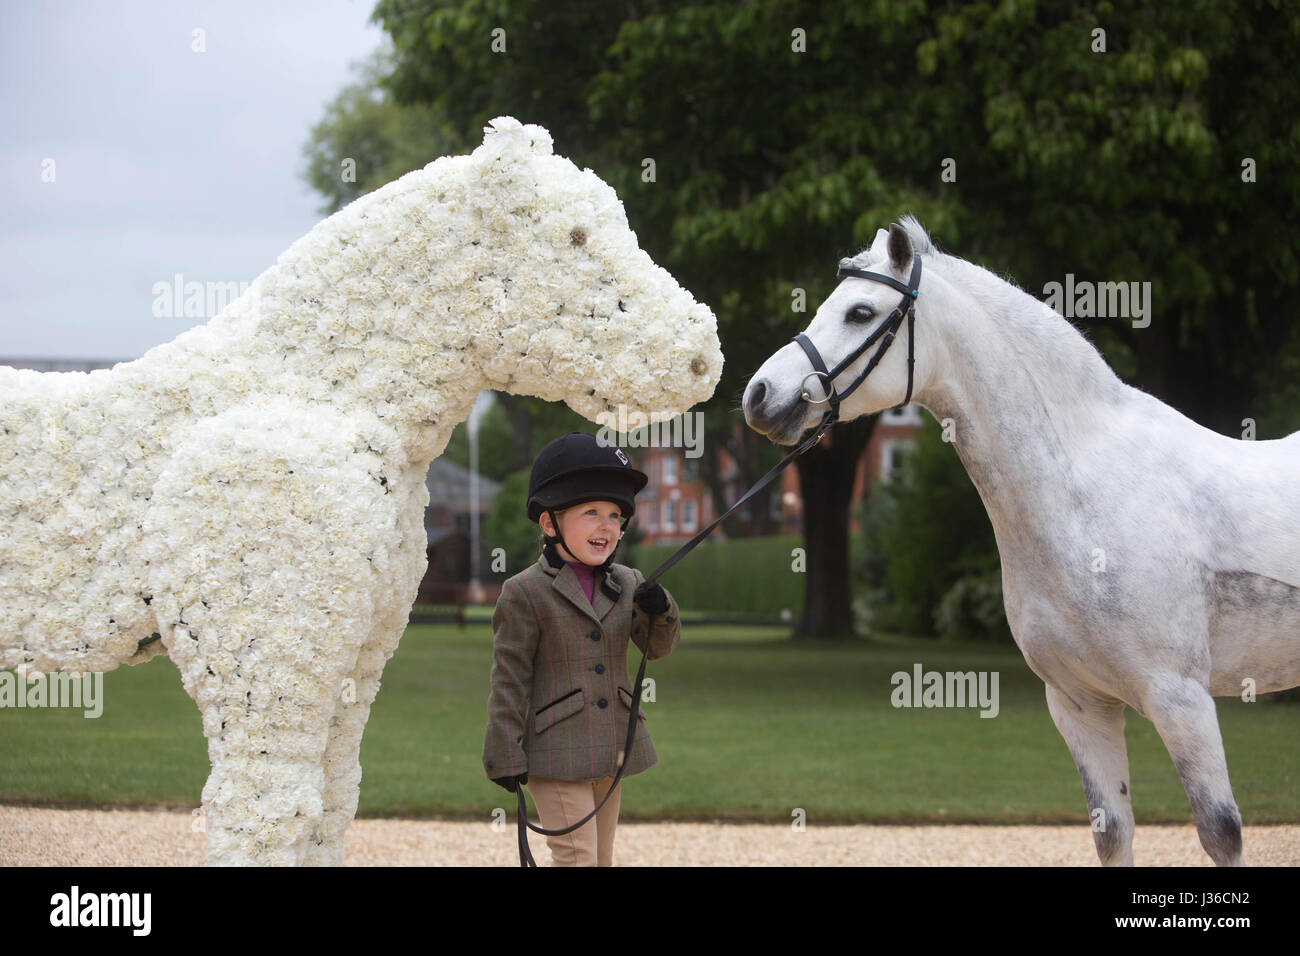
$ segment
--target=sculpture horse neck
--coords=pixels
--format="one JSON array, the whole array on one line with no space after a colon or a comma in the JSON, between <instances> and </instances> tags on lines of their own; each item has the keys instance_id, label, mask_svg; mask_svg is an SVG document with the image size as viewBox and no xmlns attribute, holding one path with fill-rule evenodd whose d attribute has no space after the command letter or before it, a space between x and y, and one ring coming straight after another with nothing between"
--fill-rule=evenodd
<instances>
[{"instance_id":1,"label":"sculpture horse neck","mask_svg":"<svg viewBox=\"0 0 1300 956\"><path fill-rule=\"evenodd\" d=\"M1027 545L1044 534L1063 510L1078 507L1079 479L1073 463L1082 450L1103 435L1139 393L1123 384L1085 338L1047 306L978 266L940 254L926 255L927 285L920 298L919 345L935 350L934 370L915 399L940 421L983 500L1005 556L1012 544Z\"/></svg>"},{"instance_id":2,"label":"sculpture horse neck","mask_svg":"<svg viewBox=\"0 0 1300 956\"><path fill-rule=\"evenodd\" d=\"M171 370L187 369L184 380L160 386L184 393L183 405L206 417L237 405L279 395L373 414L398 433L398 454L414 466L425 465L443 450L455 426L467 417L475 397L489 383L471 337L496 334L500 319L487 309L467 315L459 298L481 270L483 257L473 231L462 231L456 217L468 214L464 207L445 206L445 221L439 222L439 194L464 196L474 178L466 175L468 157L447 157L392 182L328 217L299 239L235 301L205 325L194 328L124 365L147 379L172 379ZM432 229L463 235L449 262L430 262L424 250Z\"/></svg>"},{"instance_id":3,"label":"sculpture horse neck","mask_svg":"<svg viewBox=\"0 0 1300 956\"><path fill-rule=\"evenodd\" d=\"M446 222L439 222L436 196L470 188L464 156L439 160L363 197L318 224L281 256L278 265L264 274L250 348L281 355L285 377L296 377L321 402L336 402L342 393L396 429L407 459L422 465L441 453L456 425L467 418L477 392L490 386L471 341L471 330L481 336L495 333L494 313L485 310L469 316L457 298L480 271L485 254L471 232L463 232L453 216L464 211L444 208ZM424 250L429 234L439 227L463 236L448 262L430 262ZM366 228L366 220L378 216L391 221L391 228Z\"/></svg>"}]
</instances>

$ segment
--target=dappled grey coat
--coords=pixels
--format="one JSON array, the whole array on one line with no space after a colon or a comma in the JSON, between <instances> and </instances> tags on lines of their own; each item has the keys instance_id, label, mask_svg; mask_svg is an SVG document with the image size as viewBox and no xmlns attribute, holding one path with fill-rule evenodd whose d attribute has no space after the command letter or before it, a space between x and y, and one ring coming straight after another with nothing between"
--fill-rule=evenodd
<instances>
[{"instance_id":1,"label":"dappled grey coat","mask_svg":"<svg viewBox=\"0 0 1300 956\"><path fill-rule=\"evenodd\" d=\"M631 704L631 687L626 660L629 639L644 651L649 627L647 613L633 604L632 594L644 578L640 571L614 562L605 573L597 569L593 602L589 602L573 570L548 545L536 564L505 581L493 615L494 647L483 761L488 778L523 774L572 781L601 779L615 774L625 743ZM677 604L669 593L667 612L655 616L648 657L651 661L669 654L679 642L681 629ZM641 712L625 776L640 772L658 761Z\"/></svg>"}]
</instances>

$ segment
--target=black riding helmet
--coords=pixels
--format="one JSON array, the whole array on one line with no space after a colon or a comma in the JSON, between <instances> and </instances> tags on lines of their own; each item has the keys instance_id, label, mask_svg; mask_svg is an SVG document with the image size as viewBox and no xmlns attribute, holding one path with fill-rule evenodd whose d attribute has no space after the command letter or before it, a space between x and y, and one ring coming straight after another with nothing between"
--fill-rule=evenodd
<instances>
[{"instance_id":1,"label":"black riding helmet","mask_svg":"<svg viewBox=\"0 0 1300 956\"><path fill-rule=\"evenodd\" d=\"M635 495L645 487L649 477L631 465L627 455L615 445L601 443L594 435L572 432L550 442L537 457L531 470L527 507L528 520L537 521L543 513L549 512L558 537L547 540L559 540L559 523L555 511L588 501L608 500L618 504L623 514L623 527L635 511ZM604 565L613 560L612 550Z\"/></svg>"},{"instance_id":2,"label":"black riding helmet","mask_svg":"<svg viewBox=\"0 0 1300 956\"><path fill-rule=\"evenodd\" d=\"M529 521L536 521L547 509L559 509L588 501L609 500L619 504L624 516L631 517L635 511L635 495L643 489L649 480L644 473L632 466L627 455L615 445L601 443L594 435L572 432L549 443L537 457L531 470L527 508Z\"/></svg>"}]
</instances>

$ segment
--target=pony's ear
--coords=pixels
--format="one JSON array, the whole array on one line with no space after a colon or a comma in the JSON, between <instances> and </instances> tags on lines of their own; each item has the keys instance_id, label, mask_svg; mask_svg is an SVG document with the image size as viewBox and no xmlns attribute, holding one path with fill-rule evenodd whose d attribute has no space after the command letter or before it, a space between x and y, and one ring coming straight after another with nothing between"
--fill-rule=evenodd
<instances>
[{"instance_id":1,"label":"pony's ear","mask_svg":"<svg viewBox=\"0 0 1300 956\"><path fill-rule=\"evenodd\" d=\"M906 231L896 223L891 223L889 232L888 245L888 251L891 265L897 272L906 273L911 267L914 256L912 243Z\"/></svg>"}]
</instances>

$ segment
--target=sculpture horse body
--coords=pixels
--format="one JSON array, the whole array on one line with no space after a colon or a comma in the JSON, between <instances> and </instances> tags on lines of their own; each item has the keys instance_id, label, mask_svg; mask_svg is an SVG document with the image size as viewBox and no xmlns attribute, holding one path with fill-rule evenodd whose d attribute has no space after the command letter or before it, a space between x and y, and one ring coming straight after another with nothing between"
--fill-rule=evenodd
<instances>
[{"instance_id":1,"label":"sculpture horse body","mask_svg":"<svg viewBox=\"0 0 1300 956\"><path fill-rule=\"evenodd\" d=\"M1213 697L1280 690L1300 684L1300 432L1277 441L1237 441L1205 429L1144 392L1123 384L1084 337L1046 305L980 267L936 251L919 225L907 218L846 266L907 278L916 253L925 266L915 307L915 401L952 429L957 451L987 509L999 547L1007 621L1030 668L1045 682L1049 711L1078 765L1102 863L1132 864L1133 821L1123 721L1126 705L1152 721L1170 753L1190 801L1203 848L1218 865L1242 863L1241 817L1230 786ZM791 444L822 410L800 397L800 382L810 373L809 358L792 342L769 358L747 385L743 405L749 425L781 444ZM820 307L805 333L832 366L889 314L899 293L875 281L846 277ZM898 344L840 408L844 421L900 403L908 386L905 343ZM843 373L852 380L869 359L865 355Z\"/></svg>"},{"instance_id":2,"label":"sculpture horse body","mask_svg":"<svg viewBox=\"0 0 1300 956\"><path fill-rule=\"evenodd\" d=\"M591 421L623 404L658 421L709 398L723 366L714 317L640 250L613 189L552 151L548 132L503 116L471 155L441 158L356 201L311 229L220 315L133 361L87 374L0 370L0 665L30 671L105 671L167 653L201 712L213 770L202 792L210 864L338 864L359 794L361 737L386 662L396 649L426 566L426 471L484 387L564 401Z\"/></svg>"}]
</instances>

